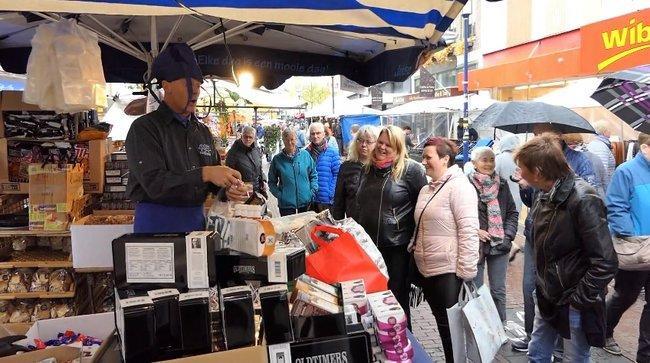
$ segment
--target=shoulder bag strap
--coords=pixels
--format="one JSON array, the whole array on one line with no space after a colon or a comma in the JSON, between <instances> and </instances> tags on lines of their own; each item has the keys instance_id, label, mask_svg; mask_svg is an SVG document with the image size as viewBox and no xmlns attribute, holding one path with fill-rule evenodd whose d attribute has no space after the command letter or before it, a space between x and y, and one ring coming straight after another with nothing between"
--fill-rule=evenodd
<instances>
[{"instance_id":1,"label":"shoulder bag strap","mask_svg":"<svg viewBox=\"0 0 650 363\"><path fill-rule=\"evenodd\" d=\"M448 178L434 193L429 199L424 206L416 224L415 233L413 240L413 248L416 245L419 232L419 228L422 218L427 207L436 195L442 190L445 185L451 178Z\"/></svg>"}]
</instances>

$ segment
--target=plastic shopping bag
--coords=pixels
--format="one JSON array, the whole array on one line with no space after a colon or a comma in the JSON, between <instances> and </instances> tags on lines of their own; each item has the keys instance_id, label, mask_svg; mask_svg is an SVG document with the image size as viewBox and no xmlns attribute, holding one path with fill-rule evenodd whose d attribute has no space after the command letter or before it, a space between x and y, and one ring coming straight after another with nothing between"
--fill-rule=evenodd
<instances>
[{"instance_id":1,"label":"plastic shopping bag","mask_svg":"<svg viewBox=\"0 0 650 363\"><path fill-rule=\"evenodd\" d=\"M454 362L480 362L479 352L471 334L467 336L464 322L463 311L463 307L473 298L477 297L475 293L473 295L470 287L467 283L463 283L459 295L457 303L447 310L447 314L452 344Z\"/></svg>"},{"instance_id":2,"label":"plastic shopping bag","mask_svg":"<svg viewBox=\"0 0 650 363\"><path fill-rule=\"evenodd\" d=\"M310 236L314 243L318 246L318 250L306 257L306 273L310 276L330 284L357 279L363 279L368 293L378 292L387 290L387 277L382 274L379 269L357 242L351 234L340 228L323 225L317 225L312 229ZM318 231L337 235L333 240L329 241L318 235Z\"/></svg>"},{"instance_id":3,"label":"plastic shopping bag","mask_svg":"<svg viewBox=\"0 0 650 363\"><path fill-rule=\"evenodd\" d=\"M383 275L388 278L388 273L386 264L382 255L375 244L362 226L353 219L351 218L346 218L340 222L340 227L347 232L353 235L356 241L362 248L370 258L377 266Z\"/></svg>"},{"instance_id":4,"label":"plastic shopping bag","mask_svg":"<svg viewBox=\"0 0 650 363\"><path fill-rule=\"evenodd\" d=\"M472 292L476 291L462 308L463 320L465 331L468 358L477 351L480 358L479 362L492 362L500 348L508 339L488 287L484 284L477 292L474 284L470 284L469 288Z\"/></svg>"}]
</instances>

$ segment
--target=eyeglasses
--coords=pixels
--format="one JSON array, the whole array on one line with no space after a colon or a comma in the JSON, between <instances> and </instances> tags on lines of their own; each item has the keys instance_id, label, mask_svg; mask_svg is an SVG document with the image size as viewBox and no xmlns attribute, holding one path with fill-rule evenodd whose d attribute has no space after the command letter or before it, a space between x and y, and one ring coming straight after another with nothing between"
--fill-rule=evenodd
<instances>
[{"instance_id":1,"label":"eyeglasses","mask_svg":"<svg viewBox=\"0 0 650 363\"><path fill-rule=\"evenodd\" d=\"M362 145L364 144L369 145L371 145L375 143L376 141L369 140L363 139L358 139L357 142L358 143Z\"/></svg>"}]
</instances>

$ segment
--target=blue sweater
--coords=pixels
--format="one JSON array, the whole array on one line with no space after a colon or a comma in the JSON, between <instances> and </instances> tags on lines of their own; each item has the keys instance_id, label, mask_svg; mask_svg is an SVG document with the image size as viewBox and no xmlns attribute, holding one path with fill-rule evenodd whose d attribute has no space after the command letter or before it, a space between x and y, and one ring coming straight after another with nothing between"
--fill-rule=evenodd
<instances>
[{"instance_id":1,"label":"blue sweater","mask_svg":"<svg viewBox=\"0 0 650 363\"><path fill-rule=\"evenodd\" d=\"M320 154L316 162L316 168L318 175L318 191L314 199L314 203L319 203L332 205L333 203L337 179L340 166L341 163L338 151L328 146L327 149Z\"/></svg>"},{"instance_id":2,"label":"blue sweater","mask_svg":"<svg viewBox=\"0 0 650 363\"><path fill-rule=\"evenodd\" d=\"M634 159L624 163L617 168L607 191L606 199L609 227L613 234L623 236L641 236L650 235L650 163L640 151Z\"/></svg>"},{"instance_id":3,"label":"blue sweater","mask_svg":"<svg viewBox=\"0 0 650 363\"><path fill-rule=\"evenodd\" d=\"M314 161L308 151L299 149L293 157L291 157L282 152L274 156L269 168L268 177L269 188L271 192L278 200L278 207L284 209L292 209L301 208L309 205L318 189L318 178Z\"/></svg>"}]
</instances>

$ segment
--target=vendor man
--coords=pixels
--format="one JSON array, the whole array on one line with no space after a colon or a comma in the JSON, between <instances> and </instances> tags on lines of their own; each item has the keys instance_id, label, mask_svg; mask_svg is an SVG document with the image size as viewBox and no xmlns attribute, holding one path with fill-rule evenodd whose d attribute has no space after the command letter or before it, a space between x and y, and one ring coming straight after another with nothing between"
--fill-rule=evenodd
<instances>
[{"instance_id":1,"label":"vendor man","mask_svg":"<svg viewBox=\"0 0 650 363\"><path fill-rule=\"evenodd\" d=\"M130 172L127 192L131 200L136 202L134 232L139 233L187 232L205 229L204 204L209 192L217 193L223 187L229 199L240 200L245 198L245 189L239 172L228 167L220 165L219 157L214 148L213 137L207 127L198 121L194 113L203 77L193 52L186 44L171 44L153 62L151 76L163 84L164 96L158 109L135 120L130 128L126 140L126 146Z\"/></svg>"}]
</instances>

